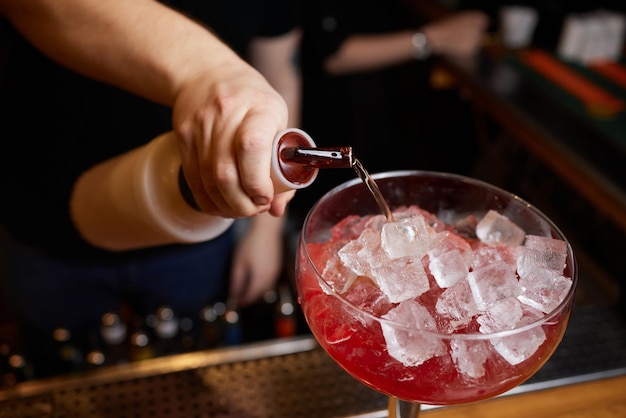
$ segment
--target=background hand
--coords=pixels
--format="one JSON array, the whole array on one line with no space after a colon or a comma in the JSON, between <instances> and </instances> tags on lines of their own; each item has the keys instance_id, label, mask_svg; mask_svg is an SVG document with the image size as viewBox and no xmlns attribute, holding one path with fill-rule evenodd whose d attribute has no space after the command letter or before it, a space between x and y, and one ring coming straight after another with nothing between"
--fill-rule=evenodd
<instances>
[{"instance_id":1,"label":"background hand","mask_svg":"<svg viewBox=\"0 0 626 418\"><path fill-rule=\"evenodd\" d=\"M467 56L476 53L482 45L483 37L489 22L489 18L485 13L478 11L466 11L433 22L426 25L422 28L422 32L428 37L434 52L441 54L453 56Z\"/></svg>"}]
</instances>

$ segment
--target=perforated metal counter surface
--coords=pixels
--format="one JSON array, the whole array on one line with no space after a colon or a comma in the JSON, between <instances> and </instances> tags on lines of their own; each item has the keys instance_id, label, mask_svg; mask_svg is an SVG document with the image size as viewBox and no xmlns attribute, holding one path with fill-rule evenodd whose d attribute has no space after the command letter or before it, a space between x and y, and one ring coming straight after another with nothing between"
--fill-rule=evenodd
<instances>
[{"instance_id":1,"label":"perforated metal counter surface","mask_svg":"<svg viewBox=\"0 0 626 418\"><path fill-rule=\"evenodd\" d=\"M94 371L79 375L22 383L11 389L0 391L0 418L56 418L101 417L128 418L192 417L205 418L307 418L342 417L381 418L386 416L387 398L359 383L336 365L309 335L292 339L271 341L218 350L189 353ZM549 362L527 383L515 389L514 393L626 373L626 328L623 322L610 312L602 310L575 311L562 344Z\"/></svg>"}]
</instances>

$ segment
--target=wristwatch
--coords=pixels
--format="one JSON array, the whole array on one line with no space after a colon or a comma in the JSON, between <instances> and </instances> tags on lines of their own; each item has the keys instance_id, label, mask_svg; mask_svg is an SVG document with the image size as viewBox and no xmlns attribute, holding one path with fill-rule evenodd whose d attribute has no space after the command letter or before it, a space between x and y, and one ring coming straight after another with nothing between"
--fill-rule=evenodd
<instances>
[{"instance_id":1,"label":"wristwatch","mask_svg":"<svg viewBox=\"0 0 626 418\"><path fill-rule=\"evenodd\" d=\"M428 39L424 33L417 31L412 36L413 55L414 59L419 60L424 60L430 57L432 50L430 43Z\"/></svg>"}]
</instances>

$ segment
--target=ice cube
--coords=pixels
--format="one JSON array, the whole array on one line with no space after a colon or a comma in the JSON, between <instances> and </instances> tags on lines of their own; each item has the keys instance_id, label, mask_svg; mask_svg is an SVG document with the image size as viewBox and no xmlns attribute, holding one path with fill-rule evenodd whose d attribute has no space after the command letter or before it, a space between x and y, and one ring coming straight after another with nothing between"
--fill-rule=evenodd
<instances>
[{"instance_id":1,"label":"ice cube","mask_svg":"<svg viewBox=\"0 0 626 418\"><path fill-rule=\"evenodd\" d=\"M413 367L418 366L432 358L446 354L446 346L438 336L432 333L437 331L435 321L426 308L414 300L407 300L399 304L388 312L383 318L408 327L409 328L394 326L383 321L381 325L389 354L404 365Z\"/></svg>"},{"instance_id":2,"label":"ice cube","mask_svg":"<svg viewBox=\"0 0 626 418\"><path fill-rule=\"evenodd\" d=\"M437 234L429 225L423 216L415 216L410 218L406 218L393 222L386 223L382 228L381 239L383 248L391 259L399 258L409 256L420 258L430 250L435 241Z\"/></svg>"},{"instance_id":3,"label":"ice cube","mask_svg":"<svg viewBox=\"0 0 626 418\"><path fill-rule=\"evenodd\" d=\"M446 331L451 332L470 323L473 317L478 313L478 309L476 305L467 280L461 279L443 292L439 297L436 303L436 312L447 319L448 327Z\"/></svg>"},{"instance_id":4,"label":"ice cube","mask_svg":"<svg viewBox=\"0 0 626 418\"><path fill-rule=\"evenodd\" d=\"M476 245L473 251L474 257L471 264L472 269L475 270L493 263L500 261L505 262L515 269L517 266L517 261L523 252L523 247L519 246L514 247L504 246L492 246L481 243Z\"/></svg>"},{"instance_id":5,"label":"ice cube","mask_svg":"<svg viewBox=\"0 0 626 418\"><path fill-rule=\"evenodd\" d=\"M532 356L543 343L547 339L542 326L538 325L534 327L524 331L501 337L489 339L491 343L499 354L508 362L512 365L518 364ZM543 314L539 311L531 307L524 305L520 305L522 312L522 316L514 328L522 327L542 318Z\"/></svg>"},{"instance_id":6,"label":"ice cube","mask_svg":"<svg viewBox=\"0 0 626 418\"><path fill-rule=\"evenodd\" d=\"M525 237L525 232L518 226L512 222L505 216L500 214L494 210L489 210L476 226L476 234L481 241L490 245L501 245L514 246L521 245Z\"/></svg>"},{"instance_id":7,"label":"ice cube","mask_svg":"<svg viewBox=\"0 0 626 418\"><path fill-rule=\"evenodd\" d=\"M441 222L439 218L434 214L419 207L420 206L413 205L408 207L404 206L398 207L393 212L395 220L398 221L407 218L422 217L427 224L437 232L441 232L445 227L445 223Z\"/></svg>"},{"instance_id":8,"label":"ice cube","mask_svg":"<svg viewBox=\"0 0 626 418\"><path fill-rule=\"evenodd\" d=\"M358 240L352 240L342 247L338 252L339 258L343 266L349 269L354 273L358 275L364 275L370 270L368 258L363 259L359 256L359 252L363 249L363 243Z\"/></svg>"},{"instance_id":9,"label":"ice cube","mask_svg":"<svg viewBox=\"0 0 626 418\"><path fill-rule=\"evenodd\" d=\"M501 331L512 330L534 322L542 318L543 314L534 308L522 304L515 298L506 298L494 304L482 315L478 316L477 321L480 325L480 332L488 334ZM525 331L490 339L491 343L499 354L510 364L515 365L525 360L534 354L538 348L546 339L545 333L540 325Z\"/></svg>"},{"instance_id":10,"label":"ice cube","mask_svg":"<svg viewBox=\"0 0 626 418\"><path fill-rule=\"evenodd\" d=\"M389 260L386 254L381 248L380 233L368 228L364 230L358 238L347 243L338 252L338 256L345 266L349 268L358 275L368 275L372 267L384 264Z\"/></svg>"},{"instance_id":11,"label":"ice cube","mask_svg":"<svg viewBox=\"0 0 626 418\"><path fill-rule=\"evenodd\" d=\"M394 306L375 283L371 279L363 277L359 277L354 283L350 290L345 296L346 299L361 309L377 317L379 317L385 314Z\"/></svg>"},{"instance_id":12,"label":"ice cube","mask_svg":"<svg viewBox=\"0 0 626 418\"><path fill-rule=\"evenodd\" d=\"M522 292L518 297L521 302L545 313L550 313L564 300L572 285L572 280L566 277L554 270L546 268L534 268L525 274L519 281Z\"/></svg>"},{"instance_id":13,"label":"ice cube","mask_svg":"<svg viewBox=\"0 0 626 418\"><path fill-rule=\"evenodd\" d=\"M359 276L348 291L344 296L347 300L359 308L361 311L354 311L354 319L359 321L363 327L371 327L375 321L375 317L379 317L385 314L394 306L373 281L369 278ZM370 314L369 316L365 312Z\"/></svg>"},{"instance_id":14,"label":"ice cube","mask_svg":"<svg viewBox=\"0 0 626 418\"><path fill-rule=\"evenodd\" d=\"M486 341L478 340L473 340L451 339L450 344L452 358L459 372L472 378L476 379L485 375L485 368L484 364L489 356L492 350Z\"/></svg>"},{"instance_id":15,"label":"ice cube","mask_svg":"<svg viewBox=\"0 0 626 418\"><path fill-rule=\"evenodd\" d=\"M502 299L509 297L516 297L521 294L521 289L514 269L508 264L502 261L498 261L475 270L468 274L467 279L476 304L480 311L486 310L489 306Z\"/></svg>"},{"instance_id":16,"label":"ice cube","mask_svg":"<svg viewBox=\"0 0 626 418\"><path fill-rule=\"evenodd\" d=\"M322 273L322 276L327 283L337 292L341 294L345 293L357 278L359 276L350 269L344 266L342 262L337 258L329 258L325 267Z\"/></svg>"},{"instance_id":17,"label":"ice cube","mask_svg":"<svg viewBox=\"0 0 626 418\"><path fill-rule=\"evenodd\" d=\"M521 303L514 297L508 297L494 303L484 311L484 313L478 316L477 321L480 325L479 329L481 333L487 334L505 330L513 330L522 318L523 314Z\"/></svg>"},{"instance_id":18,"label":"ice cube","mask_svg":"<svg viewBox=\"0 0 626 418\"><path fill-rule=\"evenodd\" d=\"M371 276L391 302L395 303L414 298L420 295L428 290L430 286L427 274L421 261L412 257L403 257L391 260L387 263L372 269Z\"/></svg>"},{"instance_id":19,"label":"ice cube","mask_svg":"<svg viewBox=\"0 0 626 418\"><path fill-rule=\"evenodd\" d=\"M562 273L566 264L567 252L567 245L565 241L551 238L533 235L528 235L525 242L523 254L520 258L517 266L518 272L522 277L537 266L554 270L559 273Z\"/></svg>"},{"instance_id":20,"label":"ice cube","mask_svg":"<svg viewBox=\"0 0 626 418\"><path fill-rule=\"evenodd\" d=\"M444 289L449 287L466 276L469 270L469 265L466 261L465 257L459 251L455 249L441 255L430 257L429 265L429 269L436 281L439 287Z\"/></svg>"},{"instance_id":21,"label":"ice cube","mask_svg":"<svg viewBox=\"0 0 626 418\"><path fill-rule=\"evenodd\" d=\"M447 288L466 276L473 258L473 252L469 244L463 239L454 234L447 232L441 234L442 239L428 252L429 260L429 269L440 288Z\"/></svg>"},{"instance_id":22,"label":"ice cube","mask_svg":"<svg viewBox=\"0 0 626 418\"><path fill-rule=\"evenodd\" d=\"M331 238L334 241L342 241L353 240L359 237L363 231L368 228L379 231L380 232L383 224L386 223L386 216L382 215L372 215L368 216L350 215L346 217L330 228Z\"/></svg>"},{"instance_id":23,"label":"ice cube","mask_svg":"<svg viewBox=\"0 0 626 418\"><path fill-rule=\"evenodd\" d=\"M380 215L371 216L367 217L365 222L364 223L365 228L367 228L371 229L375 231L380 235L380 231L381 231L383 226L387 223L387 219L385 215L380 214Z\"/></svg>"},{"instance_id":24,"label":"ice cube","mask_svg":"<svg viewBox=\"0 0 626 418\"><path fill-rule=\"evenodd\" d=\"M520 333L491 340L491 342L497 352L508 362L512 365L518 364L532 356L543 343L546 339L545 333L541 327L536 327Z\"/></svg>"}]
</instances>

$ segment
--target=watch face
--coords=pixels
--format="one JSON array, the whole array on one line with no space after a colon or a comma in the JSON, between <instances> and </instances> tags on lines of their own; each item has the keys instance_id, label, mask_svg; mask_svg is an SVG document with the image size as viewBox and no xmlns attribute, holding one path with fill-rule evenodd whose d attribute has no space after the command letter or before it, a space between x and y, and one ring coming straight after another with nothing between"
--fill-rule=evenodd
<instances>
[{"instance_id":1,"label":"watch face","mask_svg":"<svg viewBox=\"0 0 626 418\"><path fill-rule=\"evenodd\" d=\"M412 37L413 53L415 59L422 60L428 58L431 54L431 50L429 41L425 34L419 32L415 32Z\"/></svg>"}]
</instances>

